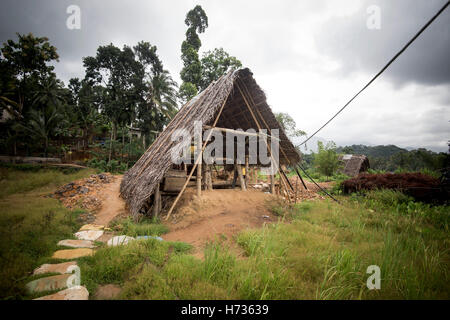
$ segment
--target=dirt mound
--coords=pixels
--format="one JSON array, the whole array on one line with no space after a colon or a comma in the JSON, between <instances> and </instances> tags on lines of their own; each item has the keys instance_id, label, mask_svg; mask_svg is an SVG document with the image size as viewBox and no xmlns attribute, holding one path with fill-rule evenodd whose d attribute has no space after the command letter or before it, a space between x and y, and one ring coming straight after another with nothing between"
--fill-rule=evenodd
<instances>
[{"instance_id":1,"label":"dirt mound","mask_svg":"<svg viewBox=\"0 0 450 320\"><path fill-rule=\"evenodd\" d=\"M448 196L446 193L439 180L430 176L420 173L407 173L397 174L387 173L385 174L360 174L356 177L345 181L342 184L344 193L350 193L362 190L389 189L398 190L413 197L418 200L422 201L445 200Z\"/></svg>"}]
</instances>

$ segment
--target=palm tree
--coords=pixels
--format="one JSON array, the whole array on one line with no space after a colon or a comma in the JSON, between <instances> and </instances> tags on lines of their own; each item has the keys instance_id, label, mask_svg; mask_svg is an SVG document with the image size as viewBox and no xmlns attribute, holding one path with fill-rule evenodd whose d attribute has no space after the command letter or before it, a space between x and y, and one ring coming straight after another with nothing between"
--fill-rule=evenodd
<instances>
[{"instance_id":1,"label":"palm tree","mask_svg":"<svg viewBox=\"0 0 450 320\"><path fill-rule=\"evenodd\" d=\"M61 123L62 117L55 106L49 105L43 110L31 110L28 114L28 121L25 123L20 123L16 124L16 129L21 130L31 135L31 139L44 140L44 154L46 158L50 138L58 134L58 129Z\"/></svg>"},{"instance_id":2,"label":"palm tree","mask_svg":"<svg viewBox=\"0 0 450 320\"><path fill-rule=\"evenodd\" d=\"M53 76L47 78L43 79L36 84L36 88L34 92L32 101L33 105L41 106L45 106L52 105L58 108L65 100L61 82Z\"/></svg>"},{"instance_id":3,"label":"palm tree","mask_svg":"<svg viewBox=\"0 0 450 320\"><path fill-rule=\"evenodd\" d=\"M150 104L156 107L157 111L163 114L167 118L171 120L178 110L176 101L177 95L177 84L171 77L167 70L163 70L162 72L154 75L151 80L149 84L150 88L150 93L147 99Z\"/></svg>"}]
</instances>

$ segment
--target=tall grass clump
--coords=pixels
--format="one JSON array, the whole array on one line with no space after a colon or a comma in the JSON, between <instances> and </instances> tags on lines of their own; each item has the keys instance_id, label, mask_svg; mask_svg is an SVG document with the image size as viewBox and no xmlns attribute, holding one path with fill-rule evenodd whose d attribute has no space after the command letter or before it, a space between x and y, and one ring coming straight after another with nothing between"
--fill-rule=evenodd
<instances>
[{"instance_id":1,"label":"tall grass clump","mask_svg":"<svg viewBox=\"0 0 450 320\"><path fill-rule=\"evenodd\" d=\"M168 227L162 224L158 223L154 223L148 220L144 220L136 224L130 217L125 219L117 220L112 225L113 229L117 230L124 234L132 237L139 236L161 236L169 231Z\"/></svg>"}]
</instances>

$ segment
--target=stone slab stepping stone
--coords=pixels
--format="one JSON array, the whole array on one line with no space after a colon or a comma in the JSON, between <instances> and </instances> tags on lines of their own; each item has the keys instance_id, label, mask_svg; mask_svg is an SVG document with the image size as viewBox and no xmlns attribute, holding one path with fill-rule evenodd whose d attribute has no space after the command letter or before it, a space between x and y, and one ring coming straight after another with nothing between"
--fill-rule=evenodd
<instances>
[{"instance_id":1,"label":"stone slab stepping stone","mask_svg":"<svg viewBox=\"0 0 450 320\"><path fill-rule=\"evenodd\" d=\"M115 236L114 235L114 234L109 232L105 232L102 236L96 239L96 241L105 243Z\"/></svg>"},{"instance_id":2,"label":"stone slab stepping stone","mask_svg":"<svg viewBox=\"0 0 450 320\"><path fill-rule=\"evenodd\" d=\"M158 236L138 236L137 235L136 240L142 240L155 239L160 241L164 241L162 240L164 239Z\"/></svg>"},{"instance_id":3,"label":"stone slab stepping stone","mask_svg":"<svg viewBox=\"0 0 450 320\"><path fill-rule=\"evenodd\" d=\"M98 230L96 231L100 230L103 230L104 228L104 226L103 225L87 224L81 227L79 231Z\"/></svg>"},{"instance_id":4,"label":"stone slab stepping stone","mask_svg":"<svg viewBox=\"0 0 450 320\"><path fill-rule=\"evenodd\" d=\"M35 299L33 300L88 300L89 296L89 293L87 289L83 286L75 286L58 292L57 293L45 296Z\"/></svg>"},{"instance_id":5,"label":"stone slab stepping stone","mask_svg":"<svg viewBox=\"0 0 450 320\"><path fill-rule=\"evenodd\" d=\"M134 238L124 235L120 235L122 236L116 236L110 239L107 243L108 246L127 245L130 241L136 240Z\"/></svg>"},{"instance_id":6,"label":"stone slab stepping stone","mask_svg":"<svg viewBox=\"0 0 450 320\"><path fill-rule=\"evenodd\" d=\"M87 240L94 241L96 240L103 235L103 231L101 230L87 230L85 231L80 231L74 234L77 239L83 240Z\"/></svg>"},{"instance_id":7,"label":"stone slab stepping stone","mask_svg":"<svg viewBox=\"0 0 450 320\"><path fill-rule=\"evenodd\" d=\"M93 242L89 240L81 240L65 239L67 240L62 240L58 242L58 245L61 246L65 246L75 248L94 248Z\"/></svg>"},{"instance_id":8,"label":"stone slab stepping stone","mask_svg":"<svg viewBox=\"0 0 450 320\"><path fill-rule=\"evenodd\" d=\"M57 264L44 264L34 270L33 275L49 273L59 273L61 274L70 273L72 272L67 270L70 266L77 265L77 261L68 261L70 262L66 262Z\"/></svg>"},{"instance_id":9,"label":"stone slab stepping stone","mask_svg":"<svg viewBox=\"0 0 450 320\"><path fill-rule=\"evenodd\" d=\"M53 254L52 258L57 259L74 259L86 256L90 256L94 254L94 250L87 248L78 248L76 249L58 250Z\"/></svg>"},{"instance_id":10,"label":"stone slab stepping stone","mask_svg":"<svg viewBox=\"0 0 450 320\"><path fill-rule=\"evenodd\" d=\"M63 274L59 275L51 276L34 280L26 284L26 288L29 293L34 293L46 291L50 291L67 288L67 280L73 275L69 274Z\"/></svg>"}]
</instances>

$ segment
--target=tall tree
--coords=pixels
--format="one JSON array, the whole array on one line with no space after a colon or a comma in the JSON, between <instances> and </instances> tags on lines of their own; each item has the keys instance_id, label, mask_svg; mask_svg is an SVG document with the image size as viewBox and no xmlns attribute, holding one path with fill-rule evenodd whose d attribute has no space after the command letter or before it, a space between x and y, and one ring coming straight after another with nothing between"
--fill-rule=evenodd
<instances>
[{"instance_id":1,"label":"tall tree","mask_svg":"<svg viewBox=\"0 0 450 320\"><path fill-rule=\"evenodd\" d=\"M277 120L280 124L286 134L293 143L297 150L300 152L300 147L298 139L302 136L306 136L306 132L302 130L297 128L297 125L295 121L289 114L285 113L275 113L275 116Z\"/></svg>"},{"instance_id":2,"label":"tall tree","mask_svg":"<svg viewBox=\"0 0 450 320\"><path fill-rule=\"evenodd\" d=\"M188 12L186 16L185 23L188 27L186 34L186 39L182 44L181 50L182 54L181 56L184 66L180 74L183 83L181 84L179 93L182 100L187 101L196 95L202 84L202 67L198 52L201 46L201 41L198 34L204 32L208 26L208 18L205 12L200 5L198 5Z\"/></svg>"},{"instance_id":3,"label":"tall tree","mask_svg":"<svg viewBox=\"0 0 450 320\"><path fill-rule=\"evenodd\" d=\"M314 156L314 165L320 173L328 177L332 176L337 170L341 165L339 161L337 152L336 151L336 146L334 142L328 142L325 147L322 142L318 141L318 152Z\"/></svg>"},{"instance_id":4,"label":"tall tree","mask_svg":"<svg viewBox=\"0 0 450 320\"><path fill-rule=\"evenodd\" d=\"M238 69L242 67L242 63L235 57L230 55L222 48L216 49L204 53L201 60L201 84L200 89L202 90L206 88L210 83L216 80L221 76L229 71Z\"/></svg>"},{"instance_id":5,"label":"tall tree","mask_svg":"<svg viewBox=\"0 0 450 320\"><path fill-rule=\"evenodd\" d=\"M6 94L0 93L5 108L7 108L9 113L16 116L21 117L31 108L32 98L30 94L33 90L33 86L41 79L45 79L53 73L54 67L47 64L53 61L57 61L59 57L54 46L51 45L46 37L36 37L31 33L24 35L17 33L18 41L8 40L3 46L1 50L2 55L0 67L2 68L1 72L10 75L10 80L9 85L15 87L15 92L14 97L10 97Z\"/></svg>"},{"instance_id":6,"label":"tall tree","mask_svg":"<svg viewBox=\"0 0 450 320\"><path fill-rule=\"evenodd\" d=\"M44 113L44 96L48 96L43 89L45 87L52 90L52 95L57 92L52 89L56 86L60 87L62 83L56 82L56 77L53 72L54 68L50 63L58 60L58 55L55 47L51 45L46 37L36 37L30 33L26 35L17 34L18 40L8 40L1 49L0 64L0 110L3 114L4 109L9 119L1 133L11 137L7 140L13 144L13 153L16 154L17 150L17 145L29 146L32 140L30 137L31 134L29 130L21 130L25 127L28 126L35 116L32 112L35 108L40 108Z\"/></svg>"}]
</instances>

